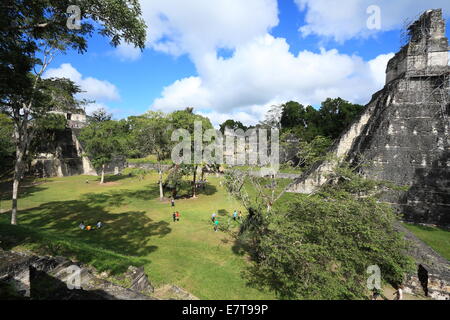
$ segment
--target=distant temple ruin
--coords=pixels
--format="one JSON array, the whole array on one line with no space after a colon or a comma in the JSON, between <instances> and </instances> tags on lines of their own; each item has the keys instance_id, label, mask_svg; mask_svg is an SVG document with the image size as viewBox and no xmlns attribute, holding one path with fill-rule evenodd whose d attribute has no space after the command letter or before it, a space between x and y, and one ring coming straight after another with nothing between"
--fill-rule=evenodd
<instances>
[{"instance_id":1,"label":"distant temple ruin","mask_svg":"<svg viewBox=\"0 0 450 320\"><path fill-rule=\"evenodd\" d=\"M368 164L361 169L361 173L371 178L392 182L398 185L409 186L409 191L390 193L384 200L391 203L402 213L407 221L445 225L450 225L449 121L449 73L448 59L449 44L446 35L446 25L441 10L428 10L419 19L407 27L408 42L388 63L386 74L386 86L375 94L363 113L337 141L330 150L339 160L330 160L319 163L295 181L290 188L290 192L303 193L312 193L321 185L327 182L329 174L340 160L346 160L354 164L367 160Z\"/></svg>"},{"instance_id":2,"label":"distant temple ruin","mask_svg":"<svg viewBox=\"0 0 450 320\"><path fill-rule=\"evenodd\" d=\"M96 171L89 160L84 154L83 148L77 137L81 129L87 125L87 121L85 112L81 110L76 113L72 113L57 111L52 111L51 113L63 115L67 121L67 126L65 130L55 132L55 139L45 146L41 148L40 152L31 163L29 174L41 177L52 177L57 176L59 177L83 174L90 175L97 175Z\"/></svg>"},{"instance_id":3,"label":"distant temple ruin","mask_svg":"<svg viewBox=\"0 0 450 320\"><path fill-rule=\"evenodd\" d=\"M84 110L79 110L73 113L58 111L52 111L51 113L63 115L67 121L67 127L63 130L56 130L54 133L54 139L41 145L39 152L31 162L29 167L28 174L37 177L59 177L79 175L90 175L97 176L98 173L85 153L82 145L78 138L80 132L87 124L87 117ZM125 159L117 157L105 167L105 173L110 174L118 174L125 167L126 163Z\"/></svg>"}]
</instances>

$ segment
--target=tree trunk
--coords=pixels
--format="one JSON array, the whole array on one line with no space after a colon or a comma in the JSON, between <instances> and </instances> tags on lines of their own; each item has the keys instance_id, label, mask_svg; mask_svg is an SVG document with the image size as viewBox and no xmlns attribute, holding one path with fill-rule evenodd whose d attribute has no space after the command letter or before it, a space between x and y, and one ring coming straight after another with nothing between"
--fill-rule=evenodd
<instances>
[{"instance_id":1,"label":"tree trunk","mask_svg":"<svg viewBox=\"0 0 450 320\"><path fill-rule=\"evenodd\" d=\"M105 165L102 165L101 180L100 184L104 184L104 177Z\"/></svg>"},{"instance_id":2,"label":"tree trunk","mask_svg":"<svg viewBox=\"0 0 450 320\"><path fill-rule=\"evenodd\" d=\"M162 201L164 197L163 186L162 180L163 176L161 168L159 170L159 184L160 196L160 200Z\"/></svg>"},{"instance_id":3,"label":"tree trunk","mask_svg":"<svg viewBox=\"0 0 450 320\"><path fill-rule=\"evenodd\" d=\"M193 182L193 198L196 198L196 182L197 170L198 166L196 166L194 167Z\"/></svg>"},{"instance_id":4,"label":"tree trunk","mask_svg":"<svg viewBox=\"0 0 450 320\"><path fill-rule=\"evenodd\" d=\"M205 169L203 166L201 174L201 181L204 181L204 177Z\"/></svg>"},{"instance_id":5,"label":"tree trunk","mask_svg":"<svg viewBox=\"0 0 450 320\"><path fill-rule=\"evenodd\" d=\"M27 137L21 136L20 131L16 126L15 132L15 136L18 142L20 143L16 143L16 161L14 169L13 181L12 200L11 223L13 225L17 225L18 198L19 186L21 178L22 173L22 169L24 154L24 150L22 150L23 146L21 138L23 139Z\"/></svg>"},{"instance_id":6,"label":"tree trunk","mask_svg":"<svg viewBox=\"0 0 450 320\"><path fill-rule=\"evenodd\" d=\"M14 132L14 140L16 147L16 161L14 171L12 197L11 225L17 225L18 197L19 185L22 178L23 162L25 156L28 155L30 143L34 137L35 131L32 127L29 127L29 122L30 110L32 109L34 102L34 95L42 75L53 59L53 55L49 52L45 52L42 67L38 74L36 76L33 87L33 92L28 103L20 105L15 105L13 108ZM21 115L21 110L23 111L23 115Z\"/></svg>"},{"instance_id":7,"label":"tree trunk","mask_svg":"<svg viewBox=\"0 0 450 320\"><path fill-rule=\"evenodd\" d=\"M204 165L202 168L201 175L201 179L202 185L201 185L203 190L207 189L206 188L206 184L204 180L205 169Z\"/></svg>"},{"instance_id":8,"label":"tree trunk","mask_svg":"<svg viewBox=\"0 0 450 320\"><path fill-rule=\"evenodd\" d=\"M18 199L18 195L19 185L21 177L21 172L22 158L16 160L13 179L12 201L12 205L11 224L13 225L17 225L17 219Z\"/></svg>"}]
</instances>

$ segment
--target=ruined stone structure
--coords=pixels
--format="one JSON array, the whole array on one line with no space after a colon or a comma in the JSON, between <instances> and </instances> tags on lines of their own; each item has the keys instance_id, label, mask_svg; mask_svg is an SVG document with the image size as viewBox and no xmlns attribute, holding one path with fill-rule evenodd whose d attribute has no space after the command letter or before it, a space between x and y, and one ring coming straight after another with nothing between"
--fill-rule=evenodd
<instances>
[{"instance_id":1,"label":"ruined stone structure","mask_svg":"<svg viewBox=\"0 0 450 320\"><path fill-rule=\"evenodd\" d=\"M388 63L385 87L374 95L364 112L336 142L330 151L336 155L337 160L331 160L319 163L292 184L290 191L300 193L312 193L319 186L327 182L328 175L338 162L344 159L354 163L367 162L367 166L361 169L362 174L375 179L393 182L398 185L409 186L409 191L405 192L392 193L383 200L392 203L405 216L405 220L416 222L444 225L450 225L450 190L449 125L448 116L450 112L449 99L449 91L448 40L445 34L445 21L442 16L442 10L429 10L408 27L409 41Z\"/></svg>"},{"instance_id":2,"label":"ruined stone structure","mask_svg":"<svg viewBox=\"0 0 450 320\"><path fill-rule=\"evenodd\" d=\"M135 274L140 277L136 280L133 274L129 276L136 288L127 288L116 285L102 278L94 268L85 266L79 263L75 263L63 257L44 257L9 251L4 251L0 248L0 298L42 300L158 300L150 295L153 291L147 277L139 268L132 269L139 271ZM7 284L15 294L13 296L1 290ZM72 281L74 277L74 268L79 270L79 283ZM69 289L68 285L73 283L74 287Z\"/></svg>"},{"instance_id":3,"label":"ruined stone structure","mask_svg":"<svg viewBox=\"0 0 450 320\"><path fill-rule=\"evenodd\" d=\"M100 272L93 267L61 257L43 256L38 256L30 253L9 251L3 251L0 246L0 300L85 300L200 300L187 291L174 285L167 284L161 287L154 288L145 272L143 267L129 266L127 272L118 276L126 287L111 282L111 275L107 272Z\"/></svg>"},{"instance_id":4,"label":"ruined stone structure","mask_svg":"<svg viewBox=\"0 0 450 320\"><path fill-rule=\"evenodd\" d=\"M67 128L63 131L55 132L55 142L50 145L44 150L32 161L29 174L41 177L52 177L56 176L61 177L82 174L93 175L97 174L89 160L85 155L77 136L80 130L86 125L86 115L83 113L75 114L55 111L51 113L64 115L67 120Z\"/></svg>"},{"instance_id":5,"label":"ruined stone structure","mask_svg":"<svg viewBox=\"0 0 450 320\"><path fill-rule=\"evenodd\" d=\"M36 157L32 162L28 174L40 177L60 177L78 175L98 175L90 160L86 156L81 143L78 139L79 134L82 128L86 126L87 122L86 116L84 112L76 113L78 114L55 111L53 113L65 115L67 122L67 128L61 132L55 132L55 142L51 144ZM117 174L126 166L125 159L115 159L105 167L105 173L110 174Z\"/></svg>"}]
</instances>

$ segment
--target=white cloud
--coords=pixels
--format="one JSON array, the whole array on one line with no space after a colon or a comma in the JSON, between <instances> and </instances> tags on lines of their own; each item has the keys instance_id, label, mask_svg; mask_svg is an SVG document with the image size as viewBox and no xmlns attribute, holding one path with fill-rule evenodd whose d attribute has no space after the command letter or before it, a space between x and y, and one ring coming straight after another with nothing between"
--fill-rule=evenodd
<instances>
[{"instance_id":1,"label":"white cloud","mask_svg":"<svg viewBox=\"0 0 450 320\"><path fill-rule=\"evenodd\" d=\"M307 36L313 34L323 37L331 38L339 42L343 42L352 38L359 37L364 38L375 34L381 31L386 31L400 29L405 21L413 19L426 10L432 8L443 8L445 13L450 14L450 1L446 0L429 0L425 1L409 0L342 0L338 1L320 0L295 0L300 10L306 11L306 24L299 29L303 36ZM367 22L371 14L367 13L368 6L377 5L381 10L381 30L370 30L367 26Z\"/></svg>"},{"instance_id":2,"label":"white cloud","mask_svg":"<svg viewBox=\"0 0 450 320\"><path fill-rule=\"evenodd\" d=\"M185 107L193 107L199 112L210 117L215 124L231 117L247 123L255 123L263 118L268 106L294 100L307 104L317 105L327 97L341 97L357 103L367 103L371 95L383 87L386 64L392 54L382 55L371 61L365 61L361 57L342 54L335 50L322 50L318 53L302 51L295 55L291 53L285 39L272 37L270 29L278 24L278 9L276 0L228 0L208 1L196 0L187 2L157 0L142 2L144 19L150 27L148 44L151 48L176 56L187 53L195 65L198 75L178 80L163 89L161 96L153 101L151 108L168 112ZM366 13L364 1L348 0L348 5L336 5L326 1L311 9L307 0L298 0L299 5L308 10L309 17L330 8L337 21L343 20L348 21L349 13L364 7L363 13ZM233 55L226 59L220 58L217 53L220 48L233 49ZM357 33L359 29L354 26L352 33ZM331 24L331 29L337 24ZM311 28L310 33L316 32Z\"/></svg>"},{"instance_id":3,"label":"white cloud","mask_svg":"<svg viewBox=\"0 0 450 320\"><path fill-rule=\"evenodd\" d=\"M120 96L117 87L111 83L105 80L101 80L91 77L83 77L81 73L77 70L69 63L64 63L58 68L52 68L45 72L44 78L67 78L71 80L81 88L84 92L80 93L80 97L85 99L92 100L115 101L120 100Z\"/></svg>"},{"instance_id":4,"label":"white cloud","mask_svg":"<svg viewBox=\"0 0 450 320\"><path fill-rule=\"evenodd\" d=\"M384 86L386 64L394 53L385 53L368 62L358 55L341 54L338 50L304 51L292 54L286 40L270 35L271 29L279 24L277 0L198 0L186 1L164 0L141 1L144 19L149 27L147 45L151 49L175 56L187 54L196 67L197 75L178 80L163 89L159 98L155 99L151 105L151 109L159 109L167 112L186 107L194 107L197 112L209 116L215 125L229 118L234 118L246 123L255 123L263 118L268 106L294 100L307 104L317 105L328 97L341 97L356 103L367 103L372 94ZM314 34L326 39L334 39L341 42L353 38L368 37L380 31L367 29L367 8L372 5L379 5L381 10L381 31L392 30L399 27L405 18L412 17L430 7L444 7L450 10L450 2L446 0L415 1L411 0L345 0L337 2L326 0L295 0L301 10L306 11L306 24L299 29L304 36ZM232 56L226 59L218 57L218 49L230 49ZM138 55L124 46L121 55L137 59Z\"/></svg>"},{"instance_id":5,"label":"white cloud","mask_svg":"<svg viewBox=\"0 0 450 320\"><path fill-rule=\"evenodd\" d=\"M371 73L377 85L381 87L385 82L386 77L386 73L385 70L390 59L394 57L395 53L388 53L390 54L386 54L380 55L374 59L368 62Z\"/></svg>"},{"instance_id":6,"label":"white cloud","mask_svg":"<svg viewBox=\"0 0 450 320\"><path fill-rule=\"evenodd\" d=\"M194 57L208 51L213 52L218 48L225 48L232 49L259 35L263 34L278 24L277 0L192 0L188 1L168 0L159 0L145 1L141 0L141 5L144 18L148 26L147 35L147 47L176 56L183 54L188 54ZM137 51L125 46L117 49L117 55L122 57L135 59L138 55Z\"/></svg>"},{"instance_id":7,"label":"white cloud","mask_svg":"<svg viewBox=\"0 0 450 320\"><path fill-rule=\"evenodd\" d=\"M46 78L67 78L71 80L80 87L83 92L77 95L79 99L93 100L96 103L91 103L86 107L86 111L89 112L101 107L107 109L107 105L103 104L107 101L115 101L120 100L120 95L116 86L105 80L101 80L91 77L85 77L69 63L64 63L58 68L51 68L46 71L43 77Z\"/></svg>"},{"instance_id":8,"label":"white cloud","mask_svg":"<svg viewBox=\"0 0 450 320\"><path fill-rule=\"evenodd\" d=\"M127 43L123 43L118 46L113 52L115 56L120 57L118 58L122 61L136 61L140 59L142 55L142 51L138 48L137 48L133 45Z\"/></svg>"},{"instance_id":9,"label":"white cloud","mask_svg":"<svg viewBox=\"0 0 450 320\"><path fill-rule=\"evenodd\" d=\"M90 103L85 106L85 110L87 114L92 114L92 112L98 110L98 109L102 109L109 110L109 108L106 104L102 103L98 103L96 102L94 103Z\"/></svg>"},{"instance_id":10,"label":"white cloud","mask_svg":"<svg viewBox=\"0 0 450 320\"><path fill-rule=\"evenodd\" d=\"M212 110L218 114L235 114L248 121L258 116L257 120L262 119L263 112L254 112L258 107L264 111L269 105L295 100L307 104L318 104L328 97L341 97L358 103L367 103L370 96L384 86L384 76L387 62L394 54L382 55L373 60L366 62L361 57L342 54L335 50L321 50L320 54L304 50L295 56L289 50L289 46L284 39L267 34L237 48L232 58L226 59L207 54L196 64L199 71L199 76L179 80L164 89L160 98L155 100L152 107L166 111L192 106L199 110ZM246 112L250 117L245 118L242 112Z\"/></svg>"}]
</instances>

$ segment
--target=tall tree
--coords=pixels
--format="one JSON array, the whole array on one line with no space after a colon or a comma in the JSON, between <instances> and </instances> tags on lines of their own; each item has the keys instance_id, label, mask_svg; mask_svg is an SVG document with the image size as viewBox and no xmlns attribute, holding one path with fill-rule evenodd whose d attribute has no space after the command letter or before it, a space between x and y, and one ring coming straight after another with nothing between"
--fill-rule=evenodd
<instances>
[{"instance_id":1,"label":"tall tree","mask_svg":"<svg viewBox=\"0 0 450 320\"><path fill-rule=\"evenodd\" d=\"M276 196L272 210L266 209L266 198L271 196L274 192L282 195L286 189L275 184L267 186L267 179L227 175L227 188L242 201L249 213L241 225L237 238L248 251L253 262L245 274L250 283L261 288L270 288L282 299L366 299L369 293L367 289L367 267L377 265L381 270L384 280L394 285L401 284L404 275L411 271L413 266L412 261L406 254L407 243L395 228L399 217L389 205L379 201L379 196L384 192L400 189L387 183L365 179L357 174L354 170L346 166L336 169L330 177L330 183L324 186L315 194L293 198Z\"/></svg>"},{"instance_id":2,"label":"tall tree","mask_svg":"<svg viewBox=\"0 0 450 320\"><path fill-rule=\"evenodd\" d=\"M113 115L110 113L104 108L100 108L98 109L93 111L90 116L88 116L90 122L99 122L108 121L112 120Z\"/></svg>"},{"instance_id":3,"label":"tall tree","mask_svg":"<svg viewBox=\"0 0 450 320\"><path fill-rule=\"evenodd\" d=\"M281 129L281 120L283 111L283 107L279 105L272 105L266 113L264 121L262 121L261 125L267 126L271 128Z\"/></svg>"},{"instance_id":4,"label":"tall tree","mask_svg":"<svg viewBox=\"0 0 450 320\"><path fill-rule=\"evenodd\" d=\"M178 129L185 129L190 133L191 137L191 149L193 155L194 153L194 138L195 122L201 122L202 126L202 136L205 131L209 129L214 129L209 119L200 115L195 114L192 108L188 108L181 111L176 111L170 114L169 115L169 120L171 124L173 130ZM192 183L192 196L196 198L197 174L198 166L202 165L202 162L198 163L194 160L191 165L185 166L183 172L190 172L193 178ZM199 143L203 144L203 140Z\"/></svg>"},{"instance_id":5,"label":"tall tree","mask_svg":"<svg viewBox=\"0 0 450 320\"><path fill-rule=\"evenodd\" d=\"M11 224L17 224L17 204L19 184L23 172L23 162L35 133L33 122L47 114L49 110L48 105L43 101L48 100L45 94L46 84L42 76L52 60L55 52L64 52L70 48L82 53L87 51L87 40L96 30L102 35L109 37L113 46L117 46L122 42L131 43L143 49L145 41L145 24L140 17L141 11L138 0L44 0L40 1L28 0L2 0L0 7L0 80L0 109L11 117L14 123L14 142L16 147L15 166L13 181ZM81 20L79 27L71 20L72 12L67 9L72 5L76 5L81 9L80 16Z\"/></svg>"},{"instance_id":6,"label":"tall tree","mask_svg":"<svg viewBox=\"0 0 450 320\"><path fill-rule=\"evenodd\" d=\"M159 168L159 180L160 200L164 199L163 184L163 180L162 161L168 158L171 150L171 142L169 133L170 125L167 116L161 112L148 112L138 119L138 124L136 124L134 128L135 142L139 151L146 155L152 154L156 155Z\"/></svg>"},{"instance_id":7,"label":"tall tree","mask_svg":"<svg viewBox=\"0 0 450 320\"><path fill-rule=\"evenodd\" d=\"M121 122L111 120L109 121L97 122L93 122L81 130L79 138L87 155L95 168L101 172L101 179L100 183L103 184L105 179L105 167L113 160L114 156L119 156L122 152L122 145L120 139L122 132Z\"/></svg>"}]
</instances>

